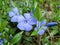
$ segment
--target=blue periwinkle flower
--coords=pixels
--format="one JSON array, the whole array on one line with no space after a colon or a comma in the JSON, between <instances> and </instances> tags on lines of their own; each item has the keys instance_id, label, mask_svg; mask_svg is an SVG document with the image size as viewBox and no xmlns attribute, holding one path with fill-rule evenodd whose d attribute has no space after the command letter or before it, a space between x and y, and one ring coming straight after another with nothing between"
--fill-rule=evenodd
<instances>
[{"instance_id":1,"label":"blue periwinkle flower","mask_svg":"<svg viewBox=\"0 0 60 45\"><path fill-rule=\"evenodd\" d=\"M45 25L49 27L55 26L59 23L56 22L50 22Z\"/></svg>"},{"instance_id":2,"label":"blue periwinkle flower","mask_svg":"<svg viewBox=\"0 0 60 45\"><path fill-rule=\"evenodd\" d=\"M9 17L11 17L15 16L15 13L13 12L9 12Z\"/></svg>"},{"instance_id":3,"label":"blue periwinkle flower","mask_svg":"<svg viewBox=\"0 0 60 45\"><path fill-rule=\"evenodd\" d=\"M42 35L46 32L43 30L39 30L38 33L40 35Z\"/></svg>"},{"instance_id":4,"label":"blue periwinkle flower","mask_svg":"<svg viewBox=\"0 0 60 45\"><path fill-rule=\"evenodd\" d=\"M17 21L21 23L18 23L17 27L22 30L24 30L28 32L28 31L32 30L33 26L32 28L32 25L35 25L37 21L37 20L33 18L30 14L31 13L24 13L24 19L22 16L17 19L20 21Z\"/></svg>"},{"instance_id":5,"label":"blue periwinkle flower","mask_svg":"<svg viewBox=\"0 0 60 45\"><path fill-rule=\"evenodd\" d=\"M29 31L32 30L33 26L31 25L35 25L37 22L37 18L36 20L33 16L33 13L24 13L24 16L20 14L19 13L18 8L17 7L13 8L13 11L11 12L9 12L9 17L11 17L11 22L17 22L18 23L17 27L21 30Z\"/></svg>"},{"instance_id":6,"label":"blue periwinkle flower","mask_svg":"<svg viewBox=\"0 0 60 45\"><path fill-rule=\"evenodd\" d=\"M49 22L48 24L46 20L44 20L40 22L35 18L34 17L33 13L32 12L28 13L24 13L24 15L19 14L20 11L19 11L17 7L13 8L13 11L11 12L9 12L9 17L11 17L11 22L17 22L18 23L17 26L20 30L28 31L27 32L32 30L34 24L35 26L36 24L35 30L39 32L38 33L39 35L43 35L46 30L49 26L54 26L58 24L57 22ZM44 12L42 17L46 14Z\"/></svg>"},{"instance_id":7,"label":"blue periwinkle flower","mask_svg":"<svg viewBox=\"0 0 60 45\"><path fill-rule=\"evenodd\" d=\"M45 21L47 20L44 20L40 22L37 21L37 26L36 24L35 30L39 32L38 33L39 35L43 35L47 29L47 26L45 26L47 22Z\"/></svg>"},{"instance_id":8,"label":"blue periwinkle flower","mask_svg":"<svg viewBox=\"0 0 60 45\"><path fill-rule=\"evenodd\" d=\"M30 13L24 13L24 15L19 14L19 11L21 14L22 10L20 12L16 6L15 8L11 9L14 11L10 12L9 13L9 17L11 17L11 22L17 22L18 23L17 26L20 30L28 31L27 32L32 30L34 24L35 26L36 24L35 30L39 32L38 33L39 35L43 35L47 29L48 27L57 25L59 23L55 22L51 22L47 23L47 22L44 18L44 20L40 22L35 18L34 17L32 10ZM46 12L42 14L42 18L44 16ZM36 10L37 9L33 10L36 11Z\"/></svg>"},{"instance_id":9,"label":"blue periwinkle flower","mask_svg":"<svg viewBox=\"0 0 60 45\"><path fill-rule=\"evenodd\" d=\"M19 16L18 8L16 7L12 9L14 10L11 12L9 12L9 17L11 17L11 22L17 22L17 19Z\"/></svg>"},{"instance_id":10,"label":"blue periwinkle flower","mask_svg":"<svg viewBox=\"0 0 60 45\"><path fill-rule=\"evenodd\" d=\"M16 6L14 9L13 7L13 11L16 15L18 12L18 8Z\"/></svg>"},{"instance_id":11,"label":"blue periwinkle flower","mask_svg":"<svg viewBox=\"0 0 60 45\"><path fill-rule=\"evenodd\" d=\"M18 8L16 7L12 9L14 11L9 12L9 17L13 17L14 16L19 15Z\"/></svg>"}]
</instances>

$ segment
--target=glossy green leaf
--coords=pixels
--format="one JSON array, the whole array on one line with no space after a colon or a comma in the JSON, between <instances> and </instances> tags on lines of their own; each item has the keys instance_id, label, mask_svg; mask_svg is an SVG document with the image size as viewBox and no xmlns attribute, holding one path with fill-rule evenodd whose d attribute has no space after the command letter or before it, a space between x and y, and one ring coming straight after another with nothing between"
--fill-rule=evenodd
<instances>
[{"instance_id":1,"label":"glossy green leaf","mask_svg":"<svg viewBox=\"0 0 60 45\"><path fill-rule=\"evenodd\" d=\"M21 40L23 32L20 32L18 33L13 37L12 42L14 44Z\"/></svg>"},{"instance_id":2,"label":"glossy green leaf","mask_svg":"<svg viewBox=\"0 0 60 45\"><path fill-rule=\"evenodd\" d=\"M2 30L7 26L8 22L9 21L1 21L0 27L1 25L0 30L0 31L4 31Z\"/></svg>"}]
</instances>

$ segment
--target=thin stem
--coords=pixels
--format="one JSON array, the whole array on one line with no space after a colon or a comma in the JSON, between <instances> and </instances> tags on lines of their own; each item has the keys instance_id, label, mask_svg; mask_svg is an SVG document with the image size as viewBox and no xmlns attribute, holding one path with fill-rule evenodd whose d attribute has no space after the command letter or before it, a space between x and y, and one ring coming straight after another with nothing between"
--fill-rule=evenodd
<instances>
[{"instance_id":1,"label":"thin stem","mask_svg":"<svg viewBox=\"0 0 60 45\"><path fill-rule=\"evenodd\" d=\"M42 36L38 36L39 45L42 45L41 40L42 42Z\"/></svg>"}]
</instances>

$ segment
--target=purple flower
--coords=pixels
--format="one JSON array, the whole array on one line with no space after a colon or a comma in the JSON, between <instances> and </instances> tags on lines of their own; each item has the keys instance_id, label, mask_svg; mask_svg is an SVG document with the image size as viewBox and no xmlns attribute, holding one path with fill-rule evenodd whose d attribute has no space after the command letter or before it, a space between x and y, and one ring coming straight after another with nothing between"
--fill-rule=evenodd
<instances>
[{"instance_id":1,"label":"purple flower","mask_svg":"<svg viewBox=\"0 0 60 45\"><path fill-rule=\"evenodd\" d=\"M43 30L39 30L38 33L40 35L42 35L46 32Z\"/></svg>"},{"instance_id":2,"label":"purple flower","mask_svg":"<svg viewBox=\"0 0 60 45\"><path fill-rule=\"evenodd\" d=\"M47 20L44 20L40 22L38 20L35 28L36 30L37 28L37 30L43 26L45 26L47 22L45 21Z\"/></svg>"},{"instance_id":3,"label":"purple flower","mask_svg":"<svg viewBox=\"0 0 60 45\"><path fill-rule=\"evenodd\" d=\"M9 11L9 17L13 17L14 16L19 15L18 8L16 6L15 9L14 7L10 13Z\"/></svg>"},{"instance_id":4,"label":"purple flower","mask_svg":"<svg viewBox=\"0 0 60 45\"><path fill-rule=\"evenodd\" d=\"M15 7L14 9L13 7L13 12L9 12L9 16L11 17L11 22L17 22L18 23L17 27L21 30L29 31L32 30L33 27L31 26L34 25L37 23L37 19L34 18L32 13L24 13L24 16L20 15L19 15L18 11L19 12L17 7Z\"/></svg>"},{"instance_id":5,"label":"purple flower","mask_svg":"<svg viewBox=\"0 0 60 45\"><path fill-rule=\"evenodd\" d=\"M30 15L30 13L24 13L24 19L23 17L19 17L21 18L19 19L18 18L19 21L17 22L19 22L17 26L19 29L23 30L28 31L32 30L33 27L31 26L34 25L37 23L37 20ZM21 20L20 22L20 20L20 19L21 19Z\"/></svg>"},{"instance_id":6,"label":"purple flower","mask_svg":"<svg viewBox=\"0 0 60 45\"><path fill-rule=\"evenodd\" d=\"M19 15L18 8L17 7L13 8L13 11L11 12L9 12L9 17L11 17L11 22L18 22L18 17L21 21L20 17L23 18L21 17L23 16Z\"/></svg>"},{"instance_id":7,"label":"purple flower","mask_svg":"<svg viewBox=\"0 0 60 45\"><path fill-rule=\"evenodd\" d=\"M37 26L36 24L35 30L39 32L38 33L39 35L43 35L47 29L47 26L45 26L47 22L45 21L47 20L44 20L40 22L37 21Z\"/></svg>"},{"instance_id":8,"label":"purple flower","mask_svg":"<svg viewBox=\"0 0 60 45\"><path fill-rule=\"evenodd\" d=\"M18 14L18 8L16 7L12 9L15 14Z\"/></svg>"},{"instance_id":9,"label":"purple flower","mask_svg":"<svg viewBox=\"0 0 60 45\"><path fill-rule=\"evenodd\" d=\"M11 17L15 16L15 13L13 12L9 12L9 17Z\"/></svg>"},{"instance_id":10,"label":"purple flower","mask_svg":"<svg viewBox=\"0 0 60 45\"><path fill-rule=\"evenodd\" d=\"M55 26L59 23L56 22L50 22L45 25L49 27Z\"/></svg>"}]
</instances>

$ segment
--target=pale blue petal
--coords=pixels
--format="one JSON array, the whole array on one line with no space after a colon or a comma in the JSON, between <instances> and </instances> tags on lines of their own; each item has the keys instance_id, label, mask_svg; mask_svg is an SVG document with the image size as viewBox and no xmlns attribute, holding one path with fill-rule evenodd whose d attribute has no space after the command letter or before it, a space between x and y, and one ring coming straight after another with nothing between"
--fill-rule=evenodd
<instances>
[{"instance_id":1,"label":"pale blue petal","mask_svg":"<svg viewBox=\"0 0 60 45\"><path fill-rule=\"evenodd\" d=\"M37 19L33 18L32 18L27 21L27 22L32 25L38 24L37 23Z\"/></svg>"},{"instance_id":2,"label":"pale blue petal","mask_svg":"<svg viewBox=\"0 0 60 45\"><path fill-rule=\"evenodd\" d=\"M21 30L25 30L24 24L26 23L20 22L22 23L18 23L17 27Z\"/></svg>"},{"instance_id":3,"label":"pale blue petal","mask_svg":"<svg viewBox=\"0 0 60 45\"><path fill-rule=\"evenodd\" d=\"M40 25L41 21L40 23L38 20L36 25L39 29L41 27L41 23Z\"/></svg>"},{"instance_id":4,"label":"pale blue petal","mask_svg":"<svg viewBox=\"0 0 60 45\"><path fill-rule=\"evenodd\" d=\"M48 27L46 26L45 26L42 28L46 31Z\"/></svg>"},{"instance_id":5,"label":"pale blue petal","mask_svg":"<svg viewBox=\"0 0 60 45\"><path fill-rule=\"evenodd\" d=\"M46 20L42 20L44 21L40 22L40 26L42 26L46 25L47 21L46 23Z\"/></svg>"},{"instance_id":6,"label":"pale blue petal","mask_svg":"<svg viewBox=\"0 0 60 45\"><path fill-rule=\"evenodd\" d=\"M24 15L27 20L31 18L32 16L31 17L30 13L24 13Z\"/></svg>"},{"instance_id":7,"label":"pale blue petal","mask_svg":"<svg viewBox=\"0 0 60 45\"><path fill-rule=\"evenodd\" d=\"M13 12L17 14L18 12L18 8L16 6L14 9L13 7Z\"/></svg>"},{"instance_id":8,"label":"pale blue petal","mask_svg":"<svg viewBox=\"0 0 60 45\"><path fill-rule=\"evenodd\" d=\"M32 30L33 26L32 28L32 25L30 25L27 23L26 22L24 26L25 30L26 32L27 30L27 32Z\"/></svg>"},{"instance_id":9,"label":"pale blue petal","mask_svg":"<svg viewBox=\"0 0 60 45\"><path fill-rule=\"evenodd\" d=\"M34 30L38 31L38 27L35 27Z\"/></svg>"},{"instance_id":10,"label":"pale blue petal","mask_svg":"<svg viewBox=\"0 0 60 45\"><path fill-rule=\"evenodd\" d=\"M20 22L24 22L25 20L25 18L21 15L19 16L18 17L17 22L20 23Z\"/></svg>"},{"instance_id":11,"label":"pale blue petal","mask_svg":"<svg viewBox=\"0 0 60 45\"><path fill-rule=\"evenodd\" d=\"M39 30L38 33L40 35L42 35L46 32L43 30Z\"/></svg>"},{"instance_id":12,"label":"pale blue petal","mask_svg":"<svg viewBox=\"0 0 60 45\"><path fill-rule=\"evenodd\" d=\"M15 13L11 12L9 12L9 17L11 17L15 16Z\"/></svg>"},{"instance_id":13,"label":"pale blue petal","mask_svg":"<svg viewBox=\"0 0 60 45\"><path fill-rule=\"evenodd\" d=\"M11 22L17 22L17 20L18 16L14 16L11 18Z\"/></svg>"},{"instance_id":14,"label":"pale blue petal","mask_svg":"<svg viewBox=\"0 0 60 45\"><path fill-rule=\"evenodd\" d=\"M4 45L4 44L0 42L0 45Z\"/></svg>"}]
</instances>

